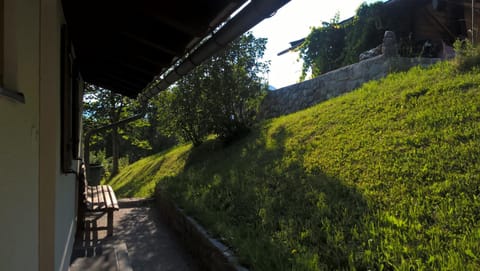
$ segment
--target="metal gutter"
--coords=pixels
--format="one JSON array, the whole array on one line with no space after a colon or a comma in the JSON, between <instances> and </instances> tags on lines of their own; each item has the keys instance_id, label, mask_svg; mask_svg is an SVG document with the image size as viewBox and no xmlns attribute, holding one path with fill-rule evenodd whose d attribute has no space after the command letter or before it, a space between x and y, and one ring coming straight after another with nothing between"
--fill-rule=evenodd
<instances>
[{"instance_id":1,"label":"metal gutter","mask_svg":"<svg viewBox=\"0 0 480 271\"><path fill-rule=\"evenodd\" d=\"M266 18L271 17L277 10L291 0L253 0L227 22L207 40L185 58L175 63L173 67L165 72L146 87L139 95L138 100L142 103L144 103L157 94L167 88L215 53L224 48L229 43Z\"/></svg>"}]
</instances>

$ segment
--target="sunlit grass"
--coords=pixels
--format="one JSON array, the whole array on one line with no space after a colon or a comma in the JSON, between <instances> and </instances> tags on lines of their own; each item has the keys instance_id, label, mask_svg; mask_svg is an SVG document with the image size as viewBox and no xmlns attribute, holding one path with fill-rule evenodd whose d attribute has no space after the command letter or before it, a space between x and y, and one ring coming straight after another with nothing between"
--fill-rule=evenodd
<instances>
[{"instance_id":1,"label":"sunlit grass","mask_svg":"<svg viewBox=\"0 0 480 271\"><path fill-rule=\"evenodd\" d=\"M146 196L151 194L155 184L216 235L234 248L243 264L255 270L480 270L480 74L474 72L458 73L451 63L442 63L426 70L415 68L408 72L392 75L381 81L368 83L358 90L297 113L264 122L247 137L226 148L212 139L196 150L185 146L142 160L130 166L112 181L121 196Z\"/></svg>"},{"instance_id":2,"label":"sunlit grass","mask_svg":"<svg viewBox=\"0 0 480 271\"><path fill-rule=\"evenodd\" d=\"M163 178L179 174L183 169L185 162L188 157L191 147L190 145L184 145L172 149L140 160L126 167L116 176L108 182L120 197L152 197L156 183Z\"/></svg>"}]
</instances>

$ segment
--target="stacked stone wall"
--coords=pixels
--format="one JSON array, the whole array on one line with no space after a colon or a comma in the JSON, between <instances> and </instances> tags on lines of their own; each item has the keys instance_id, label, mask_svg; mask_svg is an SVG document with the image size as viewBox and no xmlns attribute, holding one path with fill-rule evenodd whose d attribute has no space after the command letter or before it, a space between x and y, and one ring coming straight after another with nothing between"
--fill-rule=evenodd
<instances>
[{"instance_id":1,"label":"stacked stone wall","mask_svg":"<svg viewBox=\"0 0 480 271\"><path fill-rule=\"evenodd\" d=\"M393 72L404 71L416 66L428 66L433 64L440 59L422 58L409 58L394 56L393 57L383 54L324 74L316 78L269 92L262 103L258 115L260 119L266 119L280 116L296 112L307 108L324 101L351 91L372 80L377 80L382 78Z\"/></svg>"}]
</instances>

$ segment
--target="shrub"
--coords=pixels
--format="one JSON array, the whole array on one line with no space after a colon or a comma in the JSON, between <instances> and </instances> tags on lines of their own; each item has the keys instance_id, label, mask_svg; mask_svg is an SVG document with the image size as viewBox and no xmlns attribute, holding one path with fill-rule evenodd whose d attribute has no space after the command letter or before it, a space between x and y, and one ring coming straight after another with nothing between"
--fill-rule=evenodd
<instances>
[{"instance_id":1,"label":"shrub","mask_svg":"<svg viewBox=\"0 0 480 271\"><path fill-rule=\"evenodd\" d=\"M169 135L175 134L187 142L191 142L196 146L200 145L208 134L213 133L226 142L231 141L247 133L254 122L258 107L267 89L267 85L263 76L268 69L268 63L260 60L263 56L266 44L266 39L256 38L249 32L233 42L223 51L202 64L189 74L185 76L172 88L158 96L156 100L160 122L165 128Z\"/></svg>"},{"instance_id":2,"label":"shrub","mask_svg":"<svg viewBox=\"0 0 480 271\"><path fill-rule=\"evenodd\" d=\"M454 44L455 51L456 53L456 57L455 61L457 69L462 72L470 71L471 70L480 67L480 47L476 46L469 40L465 39L466 40L457 40Z\"/></svg>"}]
</instances>

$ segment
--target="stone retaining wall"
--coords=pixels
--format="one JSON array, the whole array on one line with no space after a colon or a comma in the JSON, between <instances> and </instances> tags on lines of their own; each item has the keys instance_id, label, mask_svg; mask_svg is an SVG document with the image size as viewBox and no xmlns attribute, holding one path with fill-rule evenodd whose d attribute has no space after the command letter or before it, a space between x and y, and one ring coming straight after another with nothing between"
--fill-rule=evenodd
<instances>
[{"instance_id":1,"label":"stone retaining wall","mask_svg":"<svg viewBox=\"0 0 480 271\"><path fill-rule=\"evenodd\" d=\"M188 216L180 209L157 187L155 194L155 198L157 203L157 207L163 220L176 232L179 239L201 266L200 270L223 271L247 271L249 270L239 265L232 251L226 246L219 241L211 237L205 229L192 218Z\"/></svg>"},{"instance_id":2,"label":"stone retaining wall","mask_svg":"<svg viewBox=\"0 0 480 271\"><path fill-rule=\"evenodd\" d=\"M258 117L261 119L266 119L280 116L292 113L312 106L321 102L351 91L359 87L366 82L382 78L392 72L409 70L412 67L420 65L425 66L432 65L440 59L421 58L387 57L380 55L327 73L313 79L289 86L270 92L263 101L259 111Z\"/></svg>"}]
</instances>

